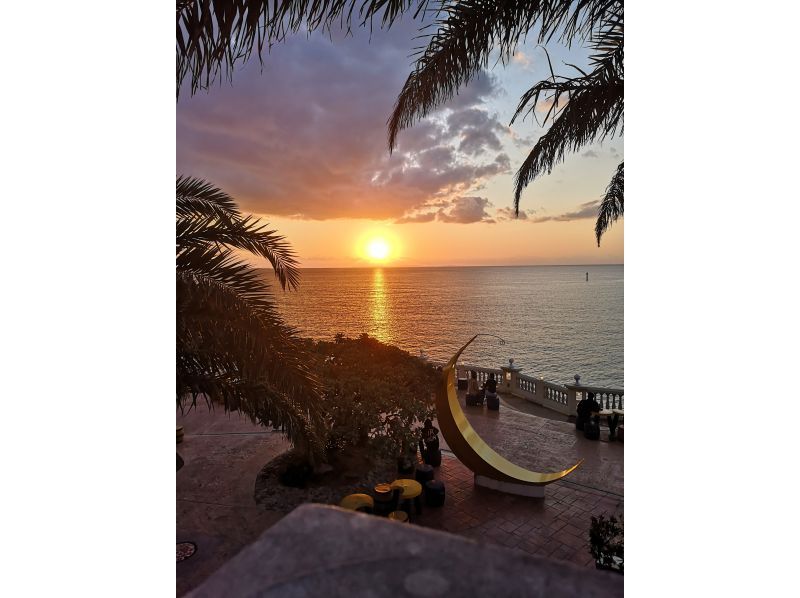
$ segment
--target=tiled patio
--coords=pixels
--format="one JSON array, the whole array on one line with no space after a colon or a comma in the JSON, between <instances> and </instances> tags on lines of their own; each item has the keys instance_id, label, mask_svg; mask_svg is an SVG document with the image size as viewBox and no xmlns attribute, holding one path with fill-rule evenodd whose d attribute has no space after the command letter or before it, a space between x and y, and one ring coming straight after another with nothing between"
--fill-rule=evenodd
<instances>
[{"instance_id":1,"label":"tiled patio","mask_svg":"<svg viewBox=\"0 0 800 598\"><path fill-rule=\"evenodd\" d=\"M592 515L623 513L623 444L607 442L607 429L599 442L586 440L560 415L541 417L542 412L512 398L502 399L499 413L473 407L464 409L473 427L498 453L524 467L540 471L554 471L568 467L583 457L584 465L563 480L547 486L545 499L518 497L474 486L472 473L445 449L442 464L434 473L446 486L446 502L443 508L425 508L421 516L413 518L414 524L455 533L469 538L588 567L594 567L588 547L588 532ZM254 504L253 487L259 468L290 446L280 434L254 425L241 416L208 412L203 406L178 417L178 424L185 426L186 440L177 447L187 464L177 475L176 541L195 541L199 547L195 556L177 564L177 596L183 595L285 515L276 511L266 511Z\"/></svg>"},{"instance_id":2,"label":"tiled patio","mask_svg":"<svg viewBox=\"0 0 800 598\"><path fill-rule=\"evenodd\" d=\"M472 426L493 449L514 463L536 471L555 471L565 468L584 458L583 465L567 477L546 487L545 498L518 497L475 486L472 473L445 448L441 467L435 469L435 477L445 483L446 498L445 507L424 509L422 516L414 519L415 523L534 554L589 567L595 567L589 549L589 531L592 515L622 515L624 511L624 446L618 442L608 442L608 428L602 428L601 441L586 440L565 417L512 397L501 397L500 412L487 411L485 407L466 407L462 391L461 404Z\"/></svg>"},{"instance_id":3,"label":"tiled patio","mask_svg":"<svg viewBox=\"0 0 800 598\"><path fill-rule=\"evenodd\" d=\"M412 516L412 521L417 524L454 533L480 541L492 543L538 555L593 568L594 562L589 552L588 535L592 515L621 515L623 510L623 498L604 491L578 486L567 481L557 482L546 487L546 498L540 499L514 496L474 486L472 473L455 458L445 455L441 467L436 469L436 478L444 482L446 490L446 505L441 508L424 508L421 516Z\"/></svg>"}]
</instances>

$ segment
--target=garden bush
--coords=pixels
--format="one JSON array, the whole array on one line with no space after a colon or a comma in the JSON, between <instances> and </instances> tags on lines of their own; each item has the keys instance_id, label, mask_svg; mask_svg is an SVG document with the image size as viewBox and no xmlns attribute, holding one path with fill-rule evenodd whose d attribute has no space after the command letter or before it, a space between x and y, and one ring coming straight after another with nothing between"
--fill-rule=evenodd
<instances>
[{"instance_id":1,"label":"garden bush","mask_svg":"<svg viewBox=\"0 0 800 598\"><path fill-rule=\"evenodd\" d=\"M354 340L337 333L334 342L317 341L311 348L317 362L316 367L323 384L324 405L323 409L327 427L327 447L329 451L340 451L350 447L366 447L377 456L395 457L407 454L416 444L416 429L425 419L434 417L434 391L441 372L437 368L398 348L381 342L364 334Z\"/></svg>"}]
</instances>

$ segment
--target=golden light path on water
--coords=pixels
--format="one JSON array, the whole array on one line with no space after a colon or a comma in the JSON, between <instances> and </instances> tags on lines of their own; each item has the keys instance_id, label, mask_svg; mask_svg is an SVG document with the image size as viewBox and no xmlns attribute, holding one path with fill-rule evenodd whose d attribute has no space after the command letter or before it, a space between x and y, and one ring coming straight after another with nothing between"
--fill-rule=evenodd
<instances>
[{"instance_id":1,"label":"golden light path on water","mask_svg":"<svg viewBox=\"0 0 800 598\"><path fill-rule=\"evenodd\" d=\"M476 340L463 355L464 362L496 368L512 359L525 373L561 384L573 382L575 374L580 374L582 383L624 388L623 317L624 266L580 266L396 268L379 266L359 269L304 269L298 290L282 293L272 270L263 269L263 276L276 287L275 299L286 321L299 329L301 336L330 341L340 332L353 339L364 333L417 355L423 350L430 358L444 364L475 332L495 333L506 340L505 346L486 336Z\"/></svg>"},{"instance_id":2,"label":"golden light path on water","mask_svg":"<svg viewBox=\"0 0 800 598\"><path fill-rule=\"evenodd\" d=\"M389 318L388 300L384 280L384 271L379 268L374 270L371 302L372 336L383 342L391 342Z\"/></svg>"}]
</instances>

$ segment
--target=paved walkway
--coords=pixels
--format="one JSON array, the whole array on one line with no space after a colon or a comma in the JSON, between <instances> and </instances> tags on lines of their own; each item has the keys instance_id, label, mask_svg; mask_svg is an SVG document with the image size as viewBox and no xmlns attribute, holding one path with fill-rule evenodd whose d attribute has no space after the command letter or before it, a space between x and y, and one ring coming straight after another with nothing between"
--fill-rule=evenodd
<instances>
[{"instance_id":1,"label":"paved walkway","mask_svg":"<svg viewBox=\"0 0 800 598\"><path fill-rule=\"evenodd\" d=\"M465 407L464 391L459 395L466 416L477 433L500 455L521 466L534 471L558 471L568 468L580 459L584 459L584 464L565 479L573 483L622 496L624 487L624 445L618 442L608 442L608 428L602 428L600 441L587 440L582 433L577 433L574 424L566 421L566 417L549 411L518 398L501 396L501 407L498 412L490 411L483 407ZM548 417L541 417L541 411L547 411ZM442 442L443 448L447 448L446 442Z\"/></svg>"},{"instance_id":2,"label":"paved walkway","mask_svg":"<svg viewBox=\"0 0 800 598\"><path fill-rule=\"evenodd\" d=\"M622 497L563 481L548 485L545 499L528 498L509 495L474 486L472 473L454 457L445 455L441 466L434 475L445 483L446 499L444 508L424 508L421 516L415 516L412 509L412 522L424 526L455 533L478 540L521 550L527 553L551 558L593 568L594 562L589 551L589 530L592 515L621 515L624 505Z\"/></svg>"},{"instance_id":3,"label":"paved walkway","mask_svg":"<svg viewBox=\"0 0 800 598\"><path fill-rule=\"evenodd\" d=\"M608 442L608 429L603 429L600 441L586 440L565 417L516 397L501 396L500 412L489 411L484 407L466 407L462 391L461 403L469 421L478 434L501 455L522 466L537 471L553 471L567 468L580 458L586 459L582 466L567 477L546 487L544 500L509 495L475 486L472 473L449 452L446 442L441 442L445 452L441 467L435 470L435 477L445 482L446 494L445 508L424 509L422 516L413 518L414 523L455 533L478 540L517 549L529 553L593 568L594 562L589 551L588 536L592 515L623 515L624 446L619 442Z\"/></svg>"},{"instance_id":4,"label":"paved walkway","mask_svg":"<svg viewBox=\"0 0 800 598\"><path fill-rule=\"evenodd\" d=\"M257 474L266 463L289 448L289 443L278 433L251 423L247 418L234 414L226 415L221 407L210 413L204 403L182 415L178 411L177 424L184 426L185 440L177 446L177 451L185 461L185 466L176 473L176 542L191 541L198 545L196 553L187 560L177 563L177 596L181 596L199 584L228 560L253 541L266 529L282 518L286 514L278 511L265 511L254 503L254 486Z\"/></svg>"},{"instance_id":5,"label":"paved walkway","mask_svg":"<svg viewBox=\"0 0 800 598\"><path fill-rule=\"evenodd\" d=\"M586 463L566 479L547 486L545 499L520 498L473 486L472 473L445 449L443 461L435 476L446 484L446 503L442 509L425 509L421 517L413 519L417 524L551 558L593 567L588 548L588 532L591 515L623 512L623 446L619 443L588 441L558 414L547 412L548 418L527 413L541 409L517 398L502 398L499 413L476 407L464 408L473 427L497 452L521 466L540 471L563 469L583 457ZM286 513L264 510L256 505L253 498L255 478L263 466L290 446L280 434L251 423L245 417L224 414L221 408L210 414L204 405L176 418L185 430L185 441L176 447L186 464L177 474L176 541L194 541L198 546L197 554L177 565L177 596L196 586Z\"/></svg>"}]
</instances>

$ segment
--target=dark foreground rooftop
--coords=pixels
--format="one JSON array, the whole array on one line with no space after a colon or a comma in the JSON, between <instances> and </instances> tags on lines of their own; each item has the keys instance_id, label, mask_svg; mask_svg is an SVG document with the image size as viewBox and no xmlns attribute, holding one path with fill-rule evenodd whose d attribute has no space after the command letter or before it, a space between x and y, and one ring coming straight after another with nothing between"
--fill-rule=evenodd
<instances>
[{"instance_id":1,"label":"dark foreground rooftop","mask_svg":"<svg viewBox=\"0 0 800 598\"><path fill-rule=\"evenodd\" d=\"M279 596L283 598L319 596L516 596L558 598L595 598L621 596L623 592L623 577L591 570L466 539L458 536L320 505L303 505L281 520L188 595L194 597L241 596Z\"/></svg>"}]
</instances>

